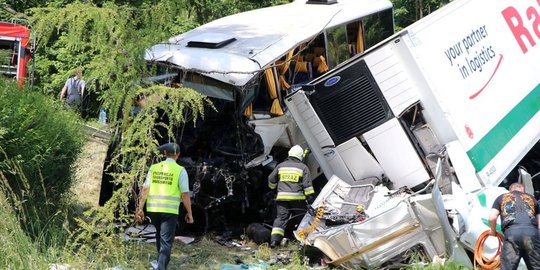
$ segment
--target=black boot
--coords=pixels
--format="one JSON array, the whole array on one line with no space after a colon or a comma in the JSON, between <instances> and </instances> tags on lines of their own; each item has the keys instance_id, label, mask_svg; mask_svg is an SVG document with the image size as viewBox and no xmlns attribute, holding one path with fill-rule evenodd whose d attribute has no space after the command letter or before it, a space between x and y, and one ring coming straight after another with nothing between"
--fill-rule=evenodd
<instances>
[{"instance_id":1,"label":"black boot","mask_svg":"<svg viewBox=\"0 0 540 270\"><path fill-rule=\"evenodd\" d=\"M274 240L272 242L271 240L270 247L272 248L276 248L278 245L279 247L280 241Z\"/></svg>"}]
</instances>

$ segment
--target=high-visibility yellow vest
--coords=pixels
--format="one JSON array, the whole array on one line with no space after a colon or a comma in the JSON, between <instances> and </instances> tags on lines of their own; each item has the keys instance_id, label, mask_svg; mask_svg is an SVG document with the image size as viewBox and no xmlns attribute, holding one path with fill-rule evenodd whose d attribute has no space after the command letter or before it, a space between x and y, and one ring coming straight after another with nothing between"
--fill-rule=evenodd
<instances>
[{"instance_id":1,"label":"high-visibility yellow vest","mask_svg":"<svg viewBox=\"0 0 540 270\"><path fill-rule=\"evenodd\" d=\"M147 210L149 212L179 214L179 208L181 201L181 191L178 184L180 174L184 168L175 162L165 161L150 166L150 184L148 196L146 204Z\"/></svg>"}]
</instances>

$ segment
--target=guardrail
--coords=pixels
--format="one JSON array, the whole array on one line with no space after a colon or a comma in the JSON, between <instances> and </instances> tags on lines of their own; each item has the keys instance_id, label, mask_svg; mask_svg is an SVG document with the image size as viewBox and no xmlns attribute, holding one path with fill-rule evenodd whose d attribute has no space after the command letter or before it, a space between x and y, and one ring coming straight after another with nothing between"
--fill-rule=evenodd
<instances>
[{"instance_id":1,"label":"guardrail","mask_svg":"<svg viewBox=\"0 0 540 270\"><path fill-rule=\"evenodd\" d=\"M97 139L99 139L103 141L107 141L108 142L111 138L111 133L107 132L108 131L103 130L84 124L83 123L82 127L85 132L89 135Z\"/></svg>"}]
</instances>

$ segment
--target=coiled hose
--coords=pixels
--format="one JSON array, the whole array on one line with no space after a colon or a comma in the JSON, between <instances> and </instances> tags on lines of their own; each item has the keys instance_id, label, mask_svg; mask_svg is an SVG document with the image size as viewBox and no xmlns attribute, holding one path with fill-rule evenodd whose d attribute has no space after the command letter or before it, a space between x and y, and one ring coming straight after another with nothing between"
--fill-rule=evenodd
<instances>
[{"instance_id":1,"label":"coiled hose","mask_svg":"<svg viewBox=\"0 0 540 270\"><path fill-rule=\"evenodd\" d=\"M306 235L312 232L316 229L324 215L324 208L323 206L319 206L316 211L316 215L313 218L311 225L308 226L298 231L297 235L300 240L305 240Z\"/></svg>"},{"instance_id":2,"label":"coiled hose","mask_svg":"<svg viewBox=\"0 0 540 270\"><path fill-rule=\"evenodd\" d=\"M497 232L497 236L499 243L497 251L493 257L489 259L484 256L483 247L486 240L490 235L490 230L486 230L481 234L476 242L474 252L474 269L482 269L486 270L495 269L500 266L500 256L502 248L503 238L502 234ZM481 268L477 268L477 264L479 267Z\"/></svg>"}]
</instances>

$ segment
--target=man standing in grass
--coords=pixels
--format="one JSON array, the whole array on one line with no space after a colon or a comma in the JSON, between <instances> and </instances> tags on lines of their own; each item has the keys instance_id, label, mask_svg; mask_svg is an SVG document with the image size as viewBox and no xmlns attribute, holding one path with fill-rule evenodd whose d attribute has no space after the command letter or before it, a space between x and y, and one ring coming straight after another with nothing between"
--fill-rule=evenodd
<instances>
[{"instance_id":1,"label":"man standing in grass","mask_svg":"<svg viewBox=\"0 0 540 270\"><path fill-rule=\"evenodd\" d=\"M180 155L180 148L178 144L174 143L167 143L157 149L166 156L166 160L151 166L139 198L136 214L136 221L140 223L144 220L144 212L142 208L146 201L146 209L148 215L156 229L156 244L158 253L157 268L155 269L166 270L169 262L173 244L179 212L180 203L182 202L187 211L186 222L190 224L194 222L192 214L191 201L189 195L189 186L188 175L185 169L176 163L176 161Z\"/></svg>"}]
</instances>

